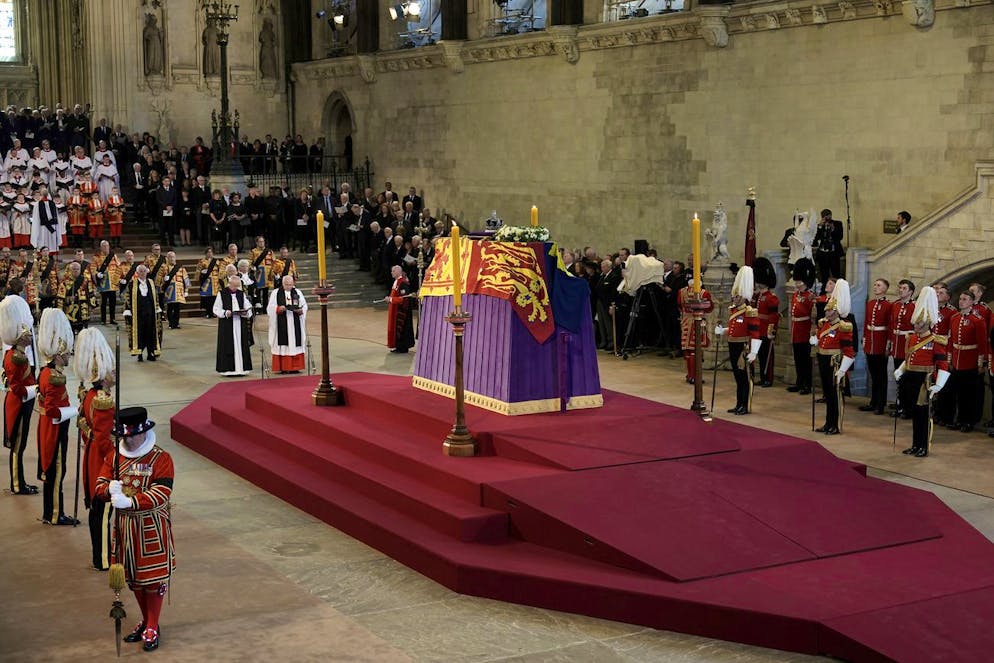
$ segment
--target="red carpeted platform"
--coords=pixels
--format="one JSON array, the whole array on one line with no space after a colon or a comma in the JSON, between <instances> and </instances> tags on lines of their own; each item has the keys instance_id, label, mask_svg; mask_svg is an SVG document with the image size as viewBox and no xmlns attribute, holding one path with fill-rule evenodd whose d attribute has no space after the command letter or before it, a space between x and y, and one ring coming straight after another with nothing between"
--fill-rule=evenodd
<instances>
[{"instance_id":1,"label":"red carpeted platform","mask_svg":"<svg viewBox=\"0 0 994 663\"><path fill-rule=\"evenodd\" d=\"M724 421L705 423L688 411L608 391L604 408L510 418L468 406L467 423L480 442L481 456L468 460L441 455L441 441L451 425L453 401L411 388L409 378L357 373L335 376L348 404L336 409L310 405L315 377L229 383L216 386L172 418L172 437L280 497L459 592L777 648L862 661L985 661L994 647L994 546L931 494L863 476L862 468L836 458L815 443Z\"/></svg>"}]
</instances>

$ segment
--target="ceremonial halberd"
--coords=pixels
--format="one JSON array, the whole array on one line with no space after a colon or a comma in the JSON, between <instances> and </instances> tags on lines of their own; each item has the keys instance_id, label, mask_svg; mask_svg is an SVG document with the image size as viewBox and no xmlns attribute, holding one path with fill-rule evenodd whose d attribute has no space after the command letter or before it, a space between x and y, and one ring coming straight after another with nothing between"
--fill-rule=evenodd
<instances>
[{"instance_id":1,"label":"ceremonial halberd","mask_svg":"<svg viewBox=\"0 0 994 663\"><path fill-rule=\"evenodd\" d=\"M598 372L589 290L586 282L559 268L556 247L552 244L462 239L461 244L461 270L464 287L463 308L473 316L466 328L464 361L465 399L470 404L509 415L556 411L566 409L599 407L603 405ZM421 285L421 313L413 386L450 397L454 395L454 344L452 328L444 319L453 309L452 286L451 241L447 237L436 242L436 255Z\"/></svg>"}]
</instances>

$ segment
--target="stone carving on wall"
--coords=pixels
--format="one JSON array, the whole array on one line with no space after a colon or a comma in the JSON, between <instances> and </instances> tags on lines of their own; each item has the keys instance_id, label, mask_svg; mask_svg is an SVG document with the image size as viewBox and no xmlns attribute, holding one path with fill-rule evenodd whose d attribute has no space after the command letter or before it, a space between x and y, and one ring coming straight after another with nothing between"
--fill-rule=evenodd
<instances>
[{"instance_id":1,"label":"stone carving on wall","mask_svg":"<svg viewBox=\"0 0 994 663\"><path fill-rule=\"evenodd\" d=\"M765 14L766 26L767 29L780 29L780 22L778 16L775 14Z\"/></svg>"},{"instance_id":2,"label":"stone carving on wall","mask_svg":"<svg viewBox=\"0 0 994 663\"><path fill-rule=\"evenodd\" d=\"M204 29L202 35L203 55L202 68L204 76L218 76L220 73L220 47L217 41L218 32L215 26L209 24Z\"/></svg>"},{"instance_id":3,"label":"stone carving on wall","mask_svg":"<svg viewBox=\"0 0 994 663\"><path fill-rule=\"evenodd\" d=\"M256 5L257 5L256 12L259 14L267 13L275 15L277 13L276 9L276 5L274 0L257 0Z\"/></svg>"},{"instance_id":4,"label":"stone carving on wall","mask_svg":"<svg viewBox=\"0 0 994 663\"><path fill-rule=\"evenodd\" d=\"M162 30L158 25L158 20L154 14L146 14L145 23L142 34L143 38L144 72L146 76L162 76L164 72L164 40Z\"/></svg>"},{"instance_id":5,"label":"stone carving on wall","mask_svg":"<svg viewBox=\"0 0 994 663\"><path fill-rule=\"evenodd\" d=\"M935 13L934 0L904 0L902 3L902 9L905 17L911 25L922 28L930 27L934 22Z\"/></svg>"},{"instance_id":6,"label":"stone carving on wall","mask_svg":"<svg viewBox=\"0 0 994 663\"><path fill-rule=\"evenodd\" d=\"M857 12L853 3L848 0L841 0L838 4L843 19L855 19L857 16Z\"/></svg>"},{"instance_id":7,"label":"stone carving on wall","mask_svg":"<svg viewBox=\"0 0 994 663\"><path fill-rule=\"evenodd\" d=\"M955 0L955 6L961 8L965 7L969 7L971 4L971 0Z\"/></svg>"},{"instance_id":8,"label":"stone carving on wall","mask_svg":"<svg viewBox=\"0 0 994 663\"><path fill-rule=\"evenodd\" d=\"M740 21L741 25L743 31L750 31L756 29L756 25L754 17L750 15L740 17Z\"/></svg>"},{"instance_id":9,"label":"stone carving on wall","mask_svg":"<svg viewBox=\"0 0 994 663\"><path fill-rule=\"evenodd\" d=\"M892 13L893 7L891 0L874 0L874 5L877 16L886 16Z\"/></svg>"},{"instance_id":10,"label":"stone carving on wall","mask_svg":"<svg viewBox=\"0 0 994 663\"><path fill-rule=\"evenodd\" d=\"M360 78L367 84L371 84L375 82L376 78L376 68L375 57L368 55L357 55L357 67Z\"/></svg>"},{"instance_id":11,"label":"stone carving on wall","mask_svg":"<svg viewBox=\"0 0 994 663\"><path fill-rule=\"evenodd\" d=\"M701 5L694 10L699 15L700 27L700 33L705 42L711 47L724 48L728 45L728 27L725 20L730 10L729 6L715 5Z\"/></svg>"},{"instance_id":12,"label":"stone carving on wall","mask_svg":"<svg viewBox=\"0 0 994 663\"><path fill-rule=\"evenodd\" d=\"M577 30L576 26L558 26L551 28L553 37L553 43L555 50L561 54L569 64L576 64L580 57L579 46L577 42Z\"/></svg>"},{"instance_id":13,"label":"stone carving on wall","mask_svg":"<svg viewBox=\"0 0 994 663\"><path fill-rule=\"evenodd\" d=\"M463 73L465 67L462 55L462 41L451 41L443 40L440 44L443 54L443 58L447 67L455 73Z\"/></svg>"},{"instance_id":14,"label":"stone carving on wall","mask_svg":"<svg viewBox=\"0 0 994 663\"><path fill-rule=\"evenodd\" d=\"M259 68L262 79L278 79L277 51L276 46L276 35L271 18L265 18L259 36L260 51L259 56Z\"/></svg>"},{"instance_id":15,"label":"stone carving on wall","mask_svg":"<svg viewBox=\"0 0 994 663\"><path fill-rule=\"evenodd\" d=\"M817 5L813 5L811 9L812 9L812 22L815 24L824 24L828 22L828 19L824 7Z\"/></svg>"},{"instance_id":16,"label":"stone carving on wall","mask_svg":"<svg viewBox=\"0 0 994 663\"><path fill-rule=\"evenodd\" d=\"M800 26L803 22L800 10L796 9L787 9L785 12L785 18L788 24L792 26Z\"/></svg>"}]
</instances>

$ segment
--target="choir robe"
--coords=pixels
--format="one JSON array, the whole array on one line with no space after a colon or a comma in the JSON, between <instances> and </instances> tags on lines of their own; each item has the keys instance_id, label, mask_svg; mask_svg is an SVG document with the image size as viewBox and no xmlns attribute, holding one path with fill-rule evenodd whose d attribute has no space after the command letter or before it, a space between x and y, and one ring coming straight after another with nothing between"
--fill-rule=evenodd
<instances>
[{"instance_id":1,"label":"choir robe","mask_svg":"<svg viewBox=\"0 0 994 663\"><path fill-rule=\"evenodd\" d=\"M252 370L250 343L251 332L248 328L252 314L252 302L248 295L240 290L234 292L229 288L225 288L216 296L213 311L218 320L216 371L227 376L241 376Z\"/></svg>"},{"instance_id":2,"label":"choir robe","mask_svg":"<svg viewBox=\"0 0 994 663\"><path fill-rule=\"evenodd\" d=\"M414 345L414 336L412 310L412 299L408 296L411 292L410 284L404 276L395 280L391 290L388 311L388 339L387 346L399 352L405 352Z\"/></svg>"},{"instance_id":3,"label":"choir robe","mask_svg":"<svg viewBox=\"0 0 994 663\"><path fill-rule=\"evenodd\" d=\"M59 221L58 209L54 201L46 199L35 204L32 213L30 239L30 243L36 250L46 246L52 255L57 254L62 242L62 231Z\"/></svg>"},{"instance_id":4,"label":"choir robe","mask_svg":"<svg viewBox=\"0 0 994 663\"><path fill-rule=\"evenodd\" d=\"M282 286L271 295L267 309L269 320L269 329L268 338L271 350L272 362L272 371L277 372L303 371L304 367L304 356L306 340L306 322L307 302L299 289L294 288L288 292Z\"/></svg>"}]
</instances>

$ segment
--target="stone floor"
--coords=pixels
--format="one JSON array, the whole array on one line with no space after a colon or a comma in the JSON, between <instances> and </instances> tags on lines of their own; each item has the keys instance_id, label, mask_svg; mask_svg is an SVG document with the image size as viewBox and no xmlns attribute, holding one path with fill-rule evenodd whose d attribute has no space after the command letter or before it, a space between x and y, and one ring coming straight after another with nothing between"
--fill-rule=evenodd
<instances>
[{"instance_id":1,"label":"stone floor","mask_svg":"<svg viewBox=\"0 0 994 663\"><path fill-rule=\"evenodd\" d=\"M162 360L153 364L123 360L123 405L148 405L161 444L172 453L177 469L173 514L179 565L163 615L162 648L153 655L167 661L262 661L286 658L297 661L567 661L571 663L625 661L800 661L814 658L455 594L249 484L169 440L169 417L219 379L213 371L215 326L210 320L184 320L182 330L167 332ZM103 574L88 569L88 528L56 528L40 526L41 498L0 495L0 661L105 661L114 656L113 626L107 615L113 598ZM843 435L826 439L810 432L810 401L777 388L757 389L754 414L735 421L818 440L836 454L868 464L873 475L934 492L990 538L994 533L994 441L985 435L938 432L932 457L914 460L893 450L892 420L861 413L850 406ZM372 308L335 310L330 320L334 371L363 370L408 375L413 357L388 354L383 346L386 311ZM690 405L692 390L682 381L682 362L647 354L624 361L602 352L599 366L604 387L670 403ZM731 374L718 375L716 408L723 418L732 393ZM129 595L127 629L137 621L138 609ZM312 343L318 348L317 314L308 319ZM898 451L910 435L908 423L900 421ZM144 657L139 645L124 645L123 656ZM29 448L27 467L35 467L35 452ZM73 483L71 470L65 484L70 496Z\"/></svg>"}]
</instances>

